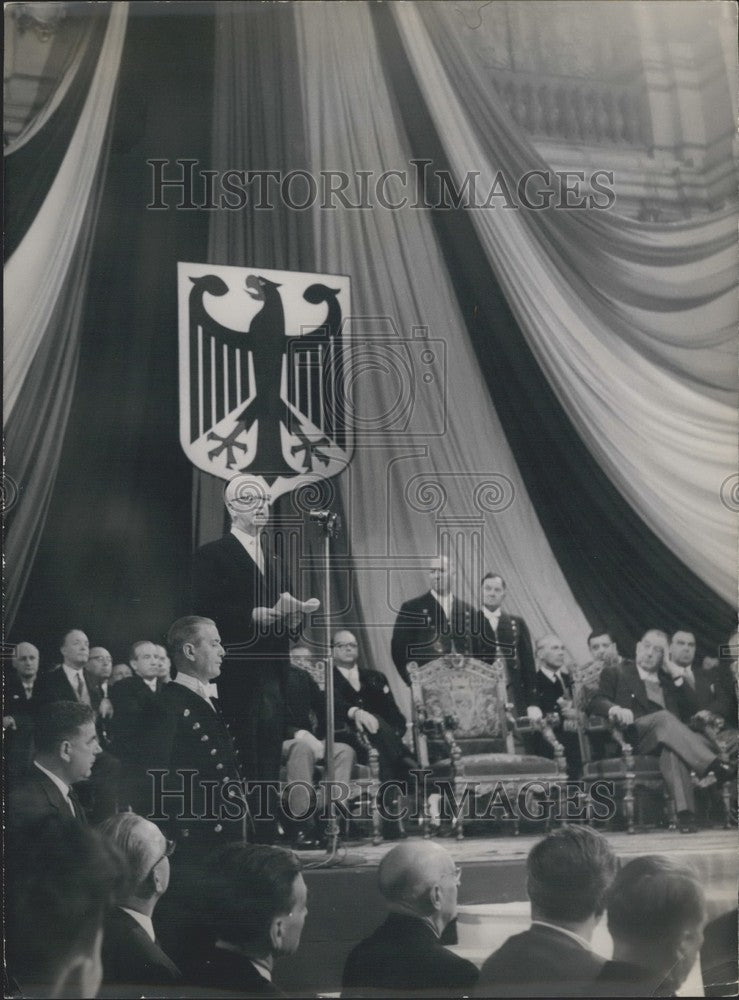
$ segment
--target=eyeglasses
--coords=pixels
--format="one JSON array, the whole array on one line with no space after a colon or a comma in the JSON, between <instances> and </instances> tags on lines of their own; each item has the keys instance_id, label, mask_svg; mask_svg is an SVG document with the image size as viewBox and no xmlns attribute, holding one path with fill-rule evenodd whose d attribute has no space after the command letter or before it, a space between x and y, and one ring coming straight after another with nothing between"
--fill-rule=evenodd
<instances>
[{"instance_id":1,"label":"eyeglasses","mask_svg":"<svg viewBox=\"0 0 739 1000\"><path fill-rule=\"evenodd\" d=\"M176 842L173 840L165 839L165 853L156 860L149 870L146 877L148 877L162 860L166 857L167 858L172 856L175 850Z\"/></svg>"},{"instance_id":2,"label":"eyeglasses","mask_svg":"<svg viewBox=\"0 0 739 1000\"><path fill-rule=\"evenodd\" d=\"M452 876L454 879L457 886L461 885L462 870L460 866L456 865L453 871L444 873L447 876Z\"/></svg>"},{"instance_id":3,"label":"eyeglasses","mask_svg":"<svg viewBox=\"0 0 739 1000\"><path fill-rule=\"evenodd\" d=\"M338 643L338 642L334 644L336 648L342 649L347 648L358 648L358 643L354 642L348 642Z\"/></svg>"}]
</instances>

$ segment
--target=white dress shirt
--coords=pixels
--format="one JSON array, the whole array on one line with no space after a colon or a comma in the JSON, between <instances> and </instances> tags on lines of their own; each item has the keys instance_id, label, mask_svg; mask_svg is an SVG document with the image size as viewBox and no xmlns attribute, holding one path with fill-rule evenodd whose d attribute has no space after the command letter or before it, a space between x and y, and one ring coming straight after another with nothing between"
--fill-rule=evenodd
<instances>
[{"instance_id":1,"label":"white dress shirt","mask_svg":"<svg viewBox=\"0 0 739 1000\"><path fill-rule=\"evenodd\" d=\"M131 916L144 930L152 941L155 942L156 938L151 917L124 906L119 906L120 909Z\"/></svg>"},{"instance_id":2,"label":"white dress shirt","mask_svg":"<svg viewBox=\"0 0 739 1000\"><path fill-rule=\"evenodd\" d=\"M62 667L68 680L72 687L78 700L85 704L91 705L89 692L82 668L78 669L72 668L63 662ZM84 689L83 697L80 699L79 690L79 681L81 677Z\"/></svg>"},{"instance_id":3,"label":"white dress shirt","mask_svg":"<svg viewBox=\"0 0 739 1000\"><path fill-rule=\"evenodd\" d=\"M240 543L257 566L262 574L264 574L264 556L260 541L261 532L257 532L254 536L232 525L231 532Z\"/></svg>"},{"instance_id":4,"label":"white dress shirt","mask_svg":"<svg viewBox=\"0 0 739 1000\"><path fill-rule=\"evenodd\" d=\"M453 594L450 592L444 595L439 594L433 589L431 589L431 593L444 612L446 618L450 621L452 616Z\"/></svg>"},{"instance_id":5,"label":"white dress shirt","mask_svg":"<svg viewBox=\"0 0 739 1000\"><path fill-rule=\"evenodd\" d=\"M501 606L494 610L491 610L483 606L483 613L496 635L498 630L502 611Z\"/></svg>"},{"instance_id":6,"label":"white dress shirt","mask_svg":"<svg viewBox=\"0 0 739 1000\"><path fill-rule=\"evenodd\" d=\"M200 680L179 670L172 683L176 683L187 688L196 694L209 704L211 708L215 711L215 707L211 699L211 693L214 697L217 692L213 692L214 685L204 683Z\"/></svg>"}]
</instances>

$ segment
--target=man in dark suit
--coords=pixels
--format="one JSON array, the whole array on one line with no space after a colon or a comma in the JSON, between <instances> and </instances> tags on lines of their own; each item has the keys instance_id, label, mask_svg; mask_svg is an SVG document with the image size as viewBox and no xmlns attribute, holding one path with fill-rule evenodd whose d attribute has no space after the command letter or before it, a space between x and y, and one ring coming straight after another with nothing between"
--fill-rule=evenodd
<instances>
[{"instance_id":1,"label":"man in dark suit","mask_svg":"<svg viewBox=\"0 0 739 1000\"><path fill-rule=\"evenodd\" d=\"M95 759L101 752L95 727L94 715L90 706L69 701L44 704L37 712L34 733L35 751L33 763L23 783L10 792L8 818L9 828L17 832L49 815L72 817L82 824L87 825L87 819L73 787L76 783L89 779Z\"/></svg>"},{"instance_id":2,"label":"man in dark suit","mask_svg":"<svg viewBox=\"0 0 739 1000\"><path fill-rule=\"evenodd\" d=\"M686 678L684 670L672 663L667 655L667 636L659 630L648 630L637 644L635 662L625 660L619 665L607 664L601 672L598 691L590 700L589 709L592 713L609 717L628 729L640 753L649 754L658 753L662 773L677 810L678 827L682 833L695 833L695 797L690 772L694 771L702 778L711 770L720 782L726 780L730 775L704 737L691 731L684 721L696 711L695 692Z\"/></svg>"},{"instance_id":3,"label":"man in dark suit","mask_svg":"<svg viewBox=\"0 0 739 1000\"><path fill-rule=\"evenodd\" d=\"M383 924L354 948L347 958L342 979L342 997L405 996L461 997L469 994L478 977L478 971L472 963L448 951L441 943L442 933L457 914L457 895L461 873L446 850L433 842L410 842L396 847L383 857L378 870L379 887L388 907L389 915Z\"/></svg>"},{"instance_id":4,"label":"man in dark suit","mask_svg":"<svg viewBox=\"0 0 739 1000\"><path fill-rule=\"evenodd\" d=\"M482 578L481 589L482 608L475 620L473 655L488 663L500 658L504 660L506 669L506 684L508 701L513 704L517 715L525 715L529 706L536 705L536 668L529 629L524 619L519 616L509 614L502 608L508 592L506 582L499 573L489 572Z\"/></svg>"},{"instance_id":5,"label":"man in dark suit","mask_svg":"<svg viewBox=\"0 0 739 1000\"><path fill-rule=\"evenodd\" d=\"M89 659L89 640L85 633L74 628L65 634L60 649L63 663L46 674L40 676L35 686L32 701L32 711L35 715L42 705L58 701L71 701L90 706L97 715L102 697L98 686L89 684L84 669ZM120 778L120 763L117 758L103 749L97 758L89 784L82 792L83 800L92 822L96 823L117 811L118 805L117 795Z\"/></svg>"},{"instance_id":6,"label":"man in dark suit","mask_svg":"<svg viewBox=\"0 0 739 1000\"><path fill-rule=\"evenodd\" d=\"M178 854L188 851L199 855L226 840L242 839L245 814L238 763L228 728L218 705L212 698L212 685L219 674L224 652L214 621L197 616L178 619L170 628L167 641L177 672L176 678L162 689L151 714L151 734L147 748L150 772L164 772L150 774L149 793L151 806L146 815L158 823L167 823L168 833L182 846Z\"/></svg>"},{"instance_id":7,"label":"man in dark suit","mask_svg":"<svg viewBox=\"0 0 739 1000\"><path fill-rule=\"evenodd\" d=\"M411 770L419 770L419 765L403 742L408 726L391 693L385 674L358 666L358 644L354 634L346 630L340 630L333 636L335 726L337 739L353 747L361 756L366 756L366 750L359 734L378 751L381 782L394 780L405 784ZM405 835L402 823L396 822L399 818L398 802L399 788L394 784L388 786L389 797L380 796L380 812L383 817L384 835L388 838Z\"/></svg>"},{"instance_id":8,"label":"man in dark suit","mask_svg":"<svg viewBox=\"0 0 739 1000\"><path fill-rule=\"evenodd\" d=\"M532 924L527 931L511 937L483 963L475 995L482 997L562 997L587 996L593 980L603 965L605 960L591 951L590 943L594 930L605 909L608 889L616 874L617 860L605 837L585 827L568 826L551 833L533 847L527 859L527 890L531 905Z\"/></svg>"},{"instance_id":9,"label":"man in dark suit","mask_svg":"<svg viewBox=\"0 0 739 1000\"><path fill-rule=\"evenodd\" d=\"M557 738L564 748L568 778L575 779L580 777L582 769L582 757L577 729L572 683L569 672L565 668L565 646L558 636L550 634L537 640L535 651L537 669L535 690L536 704L544 716L557 715L561 721L552 727ZM551 745L538 734L536 752L552 758L553 752Z\"/></svg>"},{"instance_id":10,"label":"man in dark suit","mask_svg":"<svg viewBox=\"0 0 739 1000\"><path fill-rule=\"evenodd\" d=\"M111 688L110 695L113 711L109 726L114 750L122 764L122 775L120 801L135 811L143 812L150 807L151 796L146 771L150 764L150 750L149 741L161 686L158 676L159 665L155 645L147 640L139 640L131 646L130 662L134 676L122 680Z\"/></svg>"},{"instance_id":11,"label":"man in dark suit","mask_svg":"<svg viewBox=\"0 0 739 1000\"><path fill-rule=\"evenodd\" d=\"M298 859L292 852L269 845L245 845L231 844L220 849L208 860L199 903L201 913L212 932L202 952L198 954L188 977L197 985L218 990L235 990L242 997L284 996L272 980L275 963L280 957L294 953L298 948L307 911L307 890Z\"/></svg>"},{"instance_id":12,"label":"man in dark suit","mask_svg":"<svg viewBox=\"0 0 739 1000\"><path fill-rule=\"evenodd\" d=\"M291 666L287 676L286 699L286 727L283 745L287 786L294 785L290 794L289 811L292 817L305 817L299 820L288 817L287 822L293 848L306 849L320 846L316 833L314 818L310 814L310 792L304 785L312 783L316 764L324 759L326 726L325 695L305 669ZM334 744L334 780L348 787L356 757L355 749L337 740Z\"/></svg>"},{"instance_id":13,"label":"man in dark suit","mask_svg":"<svg viewBox=\"0 0 739 1000\"><path fill-rule=\"evenodd\" d=\"M398 672L405 683L410 684L407 665L411 661L421 665L452 652L470 654L473 650L472 641L475 613L471 606L455 597L452 590L455 573L448 557L444 556L432 560L430 571L431 590L402 604L396 620L391 642L391 656Z\"/></svg>"},{"instance_id":14,"label":"man in dark suit","mask_svg":"<svg viewBox=\"0 0 739 1000\"><path fill-rule=\"evenodd\" d=\"M31 642L19 642L13 651L10 670L3 670L3 709L4 759L6 781L13 782L22 777L30 765L33 750L32 697L39 670L39 651Z\"/></svg>"},{"instance_id":15,"label":"man in dark suit","mask_svg":"<svg viewBox=\"0 0 739 1000\"><path fill-rule=\"evenodd\" d=\"M170 857L174 848L174 841L168 841L154 824L132 812L123 812L103 822L98 829L100 834L126 857L130 873L130 889L106 915L103 944L103 981L105 985L116 983L116 996L137 998L148 993L147 988L175 984L181 981L180 971L157 943L153 922L155 907L170 885Z\"/></svg>"},{"instance_id":16,"label":"man in dark suit","mask_svg":"<svg viewBox=\"0 0 739 1000\"><path fill-rule=\"evenodd\" d=\"M97 646L90 649L87 663L84 667L85 677L92 703L96 708L96 722L101 743L106 750L111 748L111 740L108 732L113 711L112 703L109 696L109 690L113 664L110 652L102 646Z\"/></svg>"},{"instance_id":17,"label":"man in dark suit","mask_svg":"<svg viewBox=\"0 0 739 1000\"><path fill-rule=\"evenodd\" d=\"M591 997L673 997L683 984L698 957L702 941L706 915L704 893L693 870L666 857L647 855L631 861L620 870L609 892L608 905L608 928L613 940L613 958L603 966L587 993Z\"/></svg>"},{"instance_id":18,"label":"man in dark suit","mask_svg":"<svg viewBox=\"0 0 739 1000\"><path fill-rule=\"evenodd\" d=\"M227 535L198 549L194 555L192 571L192 606L195 613L216 621L228 655L218 685L219 695L240 753L244 777L250 781L277 781L279 777L285 719L285 681L289 663L290 628L301 621L300 614L279 612L274 608L281 594L289 592L285 570L276 552L272 551L266 531L272 499L264 480L241 474L228 482L225 493L225 504L231 518L231 530Z\"/></svg>"}]
</instances>

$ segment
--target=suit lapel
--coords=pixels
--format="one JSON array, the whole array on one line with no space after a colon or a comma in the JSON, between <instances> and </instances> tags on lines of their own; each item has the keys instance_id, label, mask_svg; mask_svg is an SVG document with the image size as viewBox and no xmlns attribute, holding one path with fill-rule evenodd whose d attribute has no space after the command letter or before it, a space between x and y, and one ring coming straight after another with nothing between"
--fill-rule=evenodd
<instances>
[{"instance_id":1,"label":"suit lapel","mask_svg":"<svg viewBox=\"0 0 739 1000\"><path fill-rule=\"evenodd\" d=\"M647 695L646 688L640 676L635 663L629 663L629 669L631 673L631 685L637 701L643 708L647 710L651 709L651 704Z\"/></svg>"}]
</instances>

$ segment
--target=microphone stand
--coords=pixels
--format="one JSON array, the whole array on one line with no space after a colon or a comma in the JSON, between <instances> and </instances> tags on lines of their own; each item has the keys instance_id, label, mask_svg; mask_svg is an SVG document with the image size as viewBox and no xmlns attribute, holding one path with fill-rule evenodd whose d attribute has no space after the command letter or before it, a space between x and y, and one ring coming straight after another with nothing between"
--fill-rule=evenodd
<instances>
[{"instance_id":1,"label":"microphone stand","mask_svg":"<svg viewBox=\"0 0 739 1000\"><path fill-rule=\"evenodd\" d=\"M338 514L327 511L310 511L310 519L320 525L324 540L323 551L324 609L325 618L324 643L327 653L324 667L326 708L325 765L325 784L329 792L329 802L327 836L328 840L325 859L303 867L312 869L339 866L351 866L365 863L365 858L345 852L338 855L339 827L335 804L331 792L335 778L334 748L335 744L334 683L332 647L331 643L332 615L330 583L330 540L336 537L341 526Z\"/></svg>"}]
</instances>

